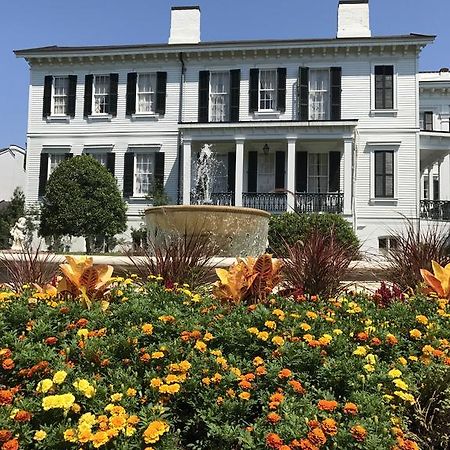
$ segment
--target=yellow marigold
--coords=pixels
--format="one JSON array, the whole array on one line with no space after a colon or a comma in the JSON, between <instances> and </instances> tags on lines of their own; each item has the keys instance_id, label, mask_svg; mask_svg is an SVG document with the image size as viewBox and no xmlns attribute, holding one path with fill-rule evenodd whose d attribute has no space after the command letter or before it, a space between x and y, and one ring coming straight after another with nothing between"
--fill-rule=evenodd
<instances>
[{"instance_id":1,"label":"yellow marigold","mask_svg":"<svg viewBox=\"0 0 450 450\"><path fill-rule=\"evenodd\" d=\"M35 432L33 439L39 442L43 440L47 437L47 433L43 430L39 430Z\"/></svg>"},{"instance_id":2,"label":"yellow marigold","mask_svg":"<svg viewBox=\"0 0 450 450\"><path fill-rule=\"evenodd\" d=\"M129 426L127 426L125 430L125 436L129 437L133 436L136 432L136 428Z\"/></svg>"},{"instance_id":3,"label":"yellow marigold","mask_svg":"<svg viewBox=\"0 0 450 450\"><path fill-rule=\"evenodd\" d=\"M123 396L123 394L121 393L116 393L112 394L110 398L111 398L111 401L115 403L116 402L118 402L122 400Z\"/></svg>"},{"instance_id":4,"label":"yellow marigold","mask_svg":"<svg viewBox=\"0 0 450 450\"><path fill-rule=\"evenodd\" d=\"M263 341L267 341L269 337L269 333L265 331L263 331L258 333L257 338Z\"/></svg>"},{"instance_id":5,"label":"yellow marigold","mask_svg":"<svg viewBox=\"0 0 450 450\"><path fill-rule=\"evenodd\" d=\"M75 403L75 399L74 394L68 393L67 394L55 395L45 397L42 401L42 406L45 411L58 408L65 409L69 409Z\"/></svg>"},{"instance_id":6,"label":"yellow marigold","mask_svg":"<svg viewBox=\"0 0 450 450\"><path fill-rule=\"evenodd\" d=\"M402 391L394 391L394 394L406 402L413 404L415 403L415 400L412 394Z\"/></svg>"},{"instance_id":7,"label":"yellow marigold","mask_svg":"<svg viewBox=\"0 0 450 450\"><path fill-rule=\"evenodd\" d=\"M280 321L284 321L285 317L285 313L281 310L280 309L276 309L271 313L276 316L277 316Z\"/></svg>"},{"instance_id":8,"label":"yellow marigold","mask_svg":"<svg viewBox=\"0 0 450 450\"><path fill-rule=\"evenodd\" d=\"M164 357L164 353L160 351L156 351L158 352L154 352L151 354L151 358L154 359L160 359Z\"/></svg>"},{"instance_id":9,"label":"yellow marigold","mask_svg":"<svg viewBox=\"0 0 450 450\"><path fill-rule=\"evenodd\" d=\"M242 374L240 369L235 367L231 367L230 370L230 372L238 378L242 375L240 374Z\"/></svg>"},{"instance_id":10,"label":"yellow marigold","mask_svg":"<svg viewBox=\"0 0 450 450\"><path fill-rule=\"evenodd\" d=\"M280 346L284 345L285 341L281 336L274 336L272 339L272 343L273 343L278 346Z\"/></svg>"},{"instance_id":11,"label":"yellow marigold","mask_svg":"<svg viewBox=\"0 0 450 450\"><path fill-rule=\"evenodd\" d=\"M165 316L161 316L157 319L165 323L168 323L175 322L175 317L171 315L163 315Z\"/></svg>"},{"instance_id":12,"label":"yellow marigold","mask_svg":"<svg viewBox=\"0 0 450 450\"><path fill-rule=\"evenodd\" d=\"M398 360L400 363L401 364L404 366L408 365L407 364L407 360L403 357L399 357Z\"/></svg>"},{"instance_id":13,"label":"yellow marigold","mask_svg":"<svg viewBox=\"0 0 450 450\"><path fill-rule=\"evenodd\" d=\"M124 428L127 424L126 417L122 415L116 415L114 416L113 416L109 419L109 423L112 428L115 428L120 430Z\"/></svg>"},{"instance_id":14,"label":"yellow marigold","mask_svg":"<svg viewBox=\"0 0 450 450\"><path fill-rule=\"evenodd\" d=\"M251 327L246 330L251 334L257 335L259 332L258 328L254 327Z\"/></svg>"},{"instance_id":15,"label":"yellow marigold","mask_svg":"<svg viewBox=\"0 0 450 450\"><path fill-rule=\"evenodd\" d=\"M128 388L126 392L126 395L129 397L135 397L137 394L137 390L133 388Z\"/></svg>"},{"instance_id":16,"label":"yellow marigold","mask_svg":"<svg viewBox=\"0 0 450 450\"><path fill-rule=\"evenodd\" d=\"M258 367L259 366L260 366L264 364L264 360L260 357L255 357L253 360L253 364Z\"/></svg>"},{"instance_id":17,"label":"yellow marigold","mask_svg":"<svg viewBox=\"0 0 450 450\"><path fill-rule=\"evenodd\" d=\"M435 349L430 345L425 345L422 349L423 354L426 355L432 355Z\"/></svg>"},{"instance_id":18,"label":"yellow marigold","mask_svg":"<svg viewBox=\"0 0 450 450\"><path fill-rule=\"evenodd\" d=\"M365 347L361 346L358 346L356 350L353 353L353 355L358 356L363 356L363 357L367 355L367 351Z\"/></svg>"},{"instance_id":19,"label":"yellow marigold","mask_svg":"<svg viewBox=\"0 0 450 450\"><path fill-rule=\"evenodd\" d=\"M421 331L417 329L414 329L410 331L410 337L414 338L415 339L419 339L423 336L422 335Z\"/></svg>"},{"instance_id":20,"label":"yellow marigold","mask_svg":"<svg viewBox=\"0 0 450 450\"><path fill-rule=\"evenodd\" d=\"M239 398L246 401L250 399L251 395L249 392L243 392L239 394Z\"/></svg>"},{"instance_id":21,"label":"yellow marigold","mask_svg":"<svg viewBox=\"0 0 450 450\"><path fill-rule=\"evenodd\" d=\"M147 335L151 335L153 332L153 325L148 323L144 323L141 328L143 333Z\"/></svg>"},{"instance_id":22,"label":"yellow marigold","mask_svg":"<svg viewBox=\"0 0 450 450\"><path fill-rule=\"evenodd\" d=\"M206 351L207 347L207 346L204 342L199 340L200 341L197 341L194 347L197 350L203 353Z\"/></svg>"},{"instance_id":23,"label":"yellow marigold","mask_svg":"<svg viewBox=\"0 0 450 450\"><path fill-rule=\"evenodd\" d=\"M272 321L266 321L264 325L268 328L274 330L278 327L277 326L276 322Z\"/></svg>"},{"instance_id":24,"label":"yellow marigold","mask_svg":"<svg viewBox=\"0 0 450 450\"><path fill-rule=\"evenodd\" d=\"M216 360L217 363L221 366L222 366L223 369L226 369L228 366L227 360L223 357L218 357Z\"/></svg>"},{"instance_id":25,"label":"yellow marigold","mask_svg":"<svg viewBox=\"0 0 450 450\"><path fill-rule=\"evenodd\" d=\"M426 316L422 315L417 315L416 317L416 321L421 324L423 325L427 325L429 322L428 318Z\"/></svg>"},{"instance_id":26,"label":"yellow marigold","mask_svg":"<svg viewBox=\"0 0 450 450\"><path fill-rule=\"evenodd\" d=\"M375 370L375 366L371 364L368 364L364 365L364 370L370 373L374 372Z\"/></svg>"},{"instance_id":27,"label":"yellow marigold","mask_svg":"<svg viewBox=\"0 0 450 450\"><path fill-rule=\"evenodd\" d=\"M82 415L79 419L79 424L84 424L88 426L88 427L92 427L96 422L97 420L95 415L89 412Z\"/></svg>"},{"instance_id":28,"label":"yellow marigold","mask_svg":"<svg viewBox=\"0 0 450 450\"><path fill-rule=\"evenodd\" d=\"M320 345L324 346L329 345L332 341L332 336L331 336L328 334L324 334L323 336L319 338L319 341Z\"/></svg>"},{"instance_id":29,"label":"yellow marigold","mask_svg":"<svg viewBox=\"0 0 450 450\"><path fill-rule=\"evenodd\" d=\"M179 364L180 371L183 372L187 372L191 368L191 364L187 361L181 361Z\"/></svg>"},{"instance_id":30,"label":"yellow marigold","mask_svg":"<svg viewBox=\"0 0 450 450\"><path fill-rule=\"evenodd\" d=\"M83 338L81 339L86 339L89 335L89 330L84 328L80 329L79 329L77 333L77 336Z\"/></svg>"},{"instance_id":31,"label":"yellow marigold","mask_svg":"<svg viewBox=\"0 0 450 450\"><path fill-rule=\"evenodd\" d=\"M49 391L53 386L53 381L50 379L44 379L38 383L36 390L40 393L45 393Z\"/></svg>"},{"instance_id":32,"label":"yellow marigold","mask_svg":"<svg viewBox=\"0 0 450 450\"><path fill-rule=\"evenodd\" d=\"M418 361L418 357L413 355L412 355L408 357L408 359L414 362Z\"/></svg>"},{"instance_id":33,"label":"yellow marigold","mask_svg":"<svg viewBox=\"0 0 450 450\"><path fill-rule=\"evenodd\" d=\"M151 387L154 388L159 388L163 383L161 379L159 378L153 378L150 383Z\"/></svg>"},{"instance_id":34,"label":"yellow marigold","mask_svg":"<svg viewBox=\"0 0 450 450\"><path fill-rule=\"evenodd\" d=\"M63 435L64 436L64 440L70 442L76 442L77 440L77 434L75 430L73 429L69 429L65 431Z\"/></svg>"},{"instance_id":35,"label":"yellow marigold","mask_svg":"<svg viewBox=\"0 0 450 450\"><path fill-rule=\"evenodd\" d=\"M409 387L403 380L399 379L394 379L392 382L394 383L396 387L405 391L406 391L410 388Z\"/></svg>"},{"instance_id":36,"label":"yellow marigold","mask_svg":"<svg viewBox=\"0 0 450 450\"><path fill-rule=\"evenodd\" d=\"M303 331L307 331L311 330L312 327L308 324L306 323L302 323L301 322L300 327Z\"/></svg>"},{"instance_id":37,"label":"yellow marigold","mask_svg":"<svg viewBox=\"0 0 450 450\"><path fill-rule=\"evenodd\" d=\"M392 369L388 372L388 376L391 378L398 378L402 376L402 372L400 370L396 369Z\"/></svg>"},{"instance_id":38,"label":"yellow marigold","mask_svg":"<svg viewBox=\"0 0 450 450\"><path fill-rule=\"evenodd\" d=\"M215 338L214 337L210 332L206 332L203 337L203 340L207 342L208 342Z\"/></svg>"},{"instance_id":39,"label":"yellow marigold","mask_svg":"<svg viewBox=\"0 0 450 450\"><path fill-rule=\"evenodd\" d=\"M334 329L333 332L334 334L339 335L343 334L342 330L338 329Z\"/></svg>"},{"instance_id":40,"label":"yellow marigold","mask_svg":"<svg viewBox=\"0 0 450 450\"><path fill-rule=\"evenodd\" d=\"M53 377L53 382L56 384L62 384L65 380L67 376L67 372L63 371L56 371Z\"/></svg>"},{"instance_id":41,"label":"yellow marigold","mask_svg":"<svg viewBox=\"0 0 450 450\"><path fill-rule=\"evenodd\" d=\"M318 315L316 313L312 311L308 311L306 314L306 316L310 319L314 320L317 319Z\"/></svg>"},{"instance_id":42,"label":"yellow marigold","mask_svg":"<svg viewBox=\"0 0 450 450\"><path fill-rule=\"evenodd\" d=\"M91 439L92 445L93 443L94 448L98 448L104 445L109 441L109 437L107 433L103 431L97 431L96 433L92 435Z\"/></svg>"},{"instance_id":43,"label":"yellow marigold","mask_svg":"<svg viewBox=\"0 0 450 450\"><path fill-rule=\"evenodd\" d=\"M158 442L162 435L169 431L170 427L166 422L162 421L153 421L147 427L143 434L144 440L146 444L152 444Z\"/></svg>"}]
</instances>

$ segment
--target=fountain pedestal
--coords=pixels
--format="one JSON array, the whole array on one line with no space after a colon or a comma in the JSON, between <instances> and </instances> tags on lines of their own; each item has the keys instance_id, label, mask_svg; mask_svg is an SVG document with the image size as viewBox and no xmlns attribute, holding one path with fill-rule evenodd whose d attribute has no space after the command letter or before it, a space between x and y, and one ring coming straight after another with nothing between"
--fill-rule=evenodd
<instances>
[{"instance_id":1,"label":"fountain pedestal","mask_svg":"<svg viewBox=\"0 0 450 450\"><path fill-rule=\"evenodd\" d=\"M216 256L226 256L237 257L258 256L266 251L267 244L268 230L270 214L261 210L246 208L227 206L195 205L189 206L179 205L147 208L145 212L145 219L150 239L155 239L158 246L158 239L162 240L167 237L186 234L191 235L206 235L211 242L218 250Z\"/></svg>"}]
</instances>

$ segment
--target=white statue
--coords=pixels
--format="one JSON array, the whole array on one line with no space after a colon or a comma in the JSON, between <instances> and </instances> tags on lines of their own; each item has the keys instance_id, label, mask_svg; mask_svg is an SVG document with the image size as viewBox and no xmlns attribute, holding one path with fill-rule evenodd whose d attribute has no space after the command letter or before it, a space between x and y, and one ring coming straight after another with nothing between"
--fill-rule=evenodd
<instances>
[{"instance_id":1,"label":"white statue","mask_svg":"<svg viewBox=\"0 0 450 450\"><path fill-rule=\"evenodd\" d=\"M13 242L11 250L16 251L22 251L24 247L27 232L26 219L25 217L20 217L11 230L10 233L13 239Z\"/></svg>"}]
</instances>

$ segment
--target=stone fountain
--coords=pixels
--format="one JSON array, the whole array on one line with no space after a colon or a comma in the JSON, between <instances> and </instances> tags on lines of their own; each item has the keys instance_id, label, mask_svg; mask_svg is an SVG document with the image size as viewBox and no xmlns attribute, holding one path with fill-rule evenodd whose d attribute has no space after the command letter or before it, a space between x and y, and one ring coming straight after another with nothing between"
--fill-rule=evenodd
<instances>
[{"instance_id":1,"label":"stone fountain","mask_svg":"<svg viewBox=\"0 0 450 450\"><path fill-rule=\"evenodd\" d=\"M217 250L217 256L225 257L248 256L257 256L265 252L267 245L268 227L270 214L261 210L241 207L213 205L212 197L214 176L220 165L215 156L211 145L205 144L201 150L195 169L193 197L196 205L181 205L154 207L146 209L145 217L149 238L155 240L156 245L171 236L194 235L201 235L206 236Z\"/></svg>"}]
</instances>

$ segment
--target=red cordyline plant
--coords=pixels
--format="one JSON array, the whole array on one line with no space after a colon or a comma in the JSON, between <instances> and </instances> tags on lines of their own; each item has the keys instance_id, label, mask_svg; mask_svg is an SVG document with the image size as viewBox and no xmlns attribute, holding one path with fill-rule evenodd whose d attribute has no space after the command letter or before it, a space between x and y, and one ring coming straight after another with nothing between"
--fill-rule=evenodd
<instances>
[{"instance_id":1,"label":"red cordyline plant","mask_svg":"<svg viewBox=\"0 0 450 450\"><path fill-rule=\"evenodd\" d=\"M315 230L308 234L303 241L299 241L292 245L285 244L282 257L284 264L283 272L286 285L295 293L303 294L318 295L322 297L334 297L344 289L341 283L344 279L351 261L357 258L359 249L354 247L349 247L337 240L333 228L327 233Z\"/></svg>"}]
</instances>

